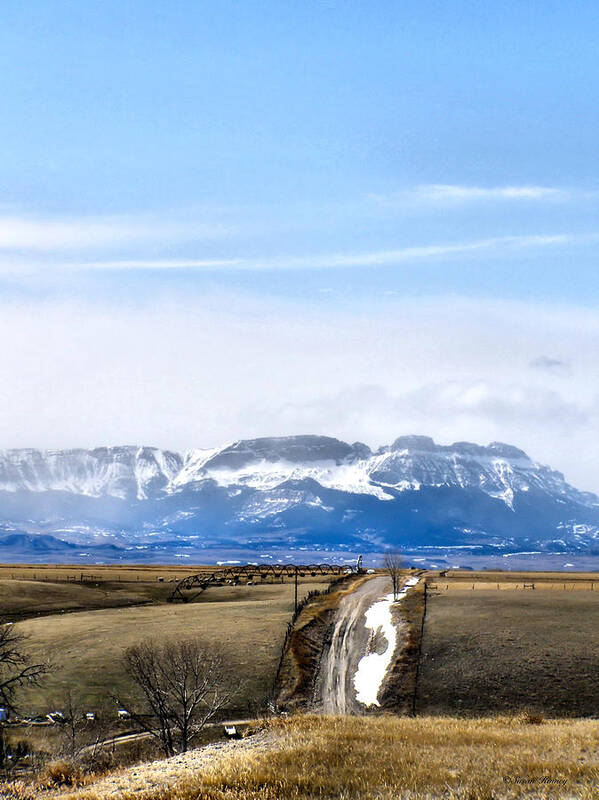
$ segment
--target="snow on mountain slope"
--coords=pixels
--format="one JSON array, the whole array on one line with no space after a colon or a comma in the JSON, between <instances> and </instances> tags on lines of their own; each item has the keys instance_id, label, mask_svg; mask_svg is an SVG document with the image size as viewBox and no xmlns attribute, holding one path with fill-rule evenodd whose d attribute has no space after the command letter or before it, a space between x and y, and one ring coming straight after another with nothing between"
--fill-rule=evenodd
<instances>
[{"instance_id":1,"label":"snow on mountain slope","mask_svg":"<svg viewBox=\"0 0 599 800\"><path fill-rule=\"evenodd\" d=\"M36 492L59 491L93 497L110 496L125 499L131 498L144 499L166 488L181 470L183 465L182 457L175 453L148 447L123 447L100 448L89 450L51 450L43 451L31 449L9 450L0 451L0 490L9 492L26 491Z\"/></svg>"},{"instance_id":2,"label":"snow on mountain slope","mask_svg":"<svg viewBox=\"0 0 599 800\"><path fill-rule=\"evenodd\" d=\"M580 492L567 484L562 474L534 462L520 449L501 443L493 443L486 447L464 442L443 446L424 436L403 436L374 452L362 443L349 444L326 436L292 436L246 440L209 450L191 450L184 454L148 447L109 447L90 450L60 450L44 451L28 449L0 451L0 491L64 492L86 496L145 500L192 490L209 480L222 488L240 487L266 493L289 482L310 480L327 489L358 495L369 495L384 501L392 501L398 492L417 491L425 487L447 487L479 490L513 508L514 498L532 490L589 507L599 507L599 497Z\"/></svg>"},{"instance_id":3,"label":"snow on mountain slope","mask_svg":"<svg viewBox=\"0 0 599 800\"><path fill-rule=\"evenodd\" d=\"M178 473L171 480L168 487L171 491L205 479L204 469L205 463L218 454L222 448L214 448L212 449L196 449L188 451L184 456L182 466Z\"/></svg>"},{"instance_id":4,"label":"snow on mountain slope","mask_svg":"<svg viewBox=\"0 0 599 800\"><path fill-rule=\"evenodd\" d=\"M399 437L390 447L383 447L374 453L364 444L349 445L327 437L304 437L300 436L239 442L190 462L168 489L173 490L184 486L187 482L211 479L221 486L245 486L264 491L270 490L290 480L312 479L325 488L356 494L370 494L382 500L392 500L395 495L388 491L418 490L422 487L448 487L478 489L491 497L500 499L512 509L516 493L527 493L532 489L558 497L564 497L583 505L599 505L599 499L592 495L579 492L567 484L562 474L533 461L520 449L501 443L493 443L486 447L464 442L447 446L437 445L430 437L412 436Z\"/></svg>"},{"instance_id":5,"label":"snow on mountain slope","mask_svg":"<svg viewBox=\"0 0 599 800\"><path fill-rule=\"evenodd\" d=\"M338 464L332 461L314 461L307 464L296 464L283 460L274 463L261 459L238 470L223 468L214 469L207 465L200 473L203 479L211 479L221 486L244 486L263 491L271 490L288 481L314 480L323 487L349 493L366 494L372 495L382 500L392 500L393 496L385 492L383 488L370 480L365 462L344 463Z\"/></svg>"},{"instance_id":6,"label":"snow on mountain slope","mask_svg":"<svg viewBox=\"0 0 599 800\"><path fill-rule=\"evenodd\" d=\"M490 496L499 498L512 509L515 495L533 489L554 496L563 496L578 503L596 505L599 501L595 496L579 492L567 484L562 474L533 461L522 451L509 445L495 442L485 447L461 441L448 446L437 445L430 437L407 436L398 438L390 447L380 449L369 462L368 473L372 482L399 490L416 490L423 486L435 487L448 486L465 489L479 489Z\"/></svg>"},{"instance_id":7,"label":"snow on mountain slope","mask_svg":"<svg viewBox=\"0 0 599 800\"><path fill-rule=\"evenodd\" d=\"M265 491L273 489L288 481L314 480L323 487L351 493L370 494L383 500L393 498L369 479L367 465L371 452L367 446L359 443L349 445L334 438L321 436L295 436L289 437L244 440L214 451L194 451L186 457L183 470L172 483L170 490L176 490L196 481L211 479L221 486L228 487L235 485Z\"/></svg>"}]
</instances>

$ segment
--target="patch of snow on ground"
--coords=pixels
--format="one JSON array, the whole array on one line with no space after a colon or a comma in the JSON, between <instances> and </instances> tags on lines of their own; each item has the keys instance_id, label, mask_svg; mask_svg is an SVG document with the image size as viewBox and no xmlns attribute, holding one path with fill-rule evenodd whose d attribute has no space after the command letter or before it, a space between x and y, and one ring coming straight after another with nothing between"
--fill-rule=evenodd
<instances>
[{"instance_id":1,"label":"patch of snow on ground","mask_svg":"<svg viewBox=\"0 0 599 800\"><path fill-rule=\"evenodd\" d=\"M365 613L365 626L372 630L372 637L381 631L387 642L387 647L383 653L369 653L360 659L353 681L356 692L356 699L365 706L380 705L377 697L397 644L397 632L392 620L391 605L406 596L408 589L418 584L419 578L414 577L409 579L395 601L392 592L382 599L374 603Z\"/></svg>"}]
</instances>

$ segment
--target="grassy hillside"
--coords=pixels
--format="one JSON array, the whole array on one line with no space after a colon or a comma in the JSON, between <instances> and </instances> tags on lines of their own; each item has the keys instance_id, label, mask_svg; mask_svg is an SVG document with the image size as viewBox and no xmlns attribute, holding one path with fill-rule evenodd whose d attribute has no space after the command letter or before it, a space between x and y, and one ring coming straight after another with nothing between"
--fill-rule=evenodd
<instances>
[{"instance_id":1,"label":"grassy hillside","mask_svg":"<svg viewBox=\"0 0 599 800\"><path fill-rule=\"evenodd\" d=\"M18 629L29 636L28 647L34 659L50 659L56 668L42 687L28 689L24 694L22 706L30 711L56 706L68 687L81 698L89 711L102 705L110 694L119 694L124 688L120 659L126 647L145 638L186 637L196 635L218 643L226 649L236 685L242 688L230 713L246 713L261 707L269 699L286 627L293 610L293 583L214 588L206 591L198 602L187 604L159 604L52 615L18 622ZM300 597L311 590L324 588L327 583L306 581L300 584Z\"/></svg>"},{"instance_id":2,"label":"grassy hillside","mask_svg":"<svg viewBox=\"0 0 599 800\"><path fill-rule=\"evenodd\" d=\"M165 601L169 591L169 584L149 583L112 583L107 581L100 583L73 583L32 580L0 580L0 604L2 619L13 621L50 614L142 604L157 601Z\"/></svg>"},{"instance_id":3,"label":"grassy hillside","mask_svg":"<svg viewBox=\"0 0 599 800\"><path fill-rule=\"evenodd\" d=\"M502 798L573 798L595 800L599 776L596 753L599 745L599 723L564 721L528 725L526 718L469 720L447 718L349 717L323 717L305 716L271 722L272 740L255 749L215 753L207 763L180 760L178 779L171 775L172 784L158 778L155 769L145 779L143 766L71 795L79 800L102 800L110 796L116 800L135 797L144 800L273 800L287 799L308 800L318 797L343 800L374 798L378 800L429 800L442 797L448 800L498 800ZM173 764L164 764L159 774L173 773Z\"/></svg>"},{"instance_id":4,"label":"grassy hillside","mask_svg":"<svg viewBox=\"0 0 599 800\"><path fill-rule=\"evenodd\" d=\"M476 583L473 591L468 583L457 587L449 582L449 590L429 592L423 644L418 696L418 712L423 713L492 713L502 709L539 708L547 714L572 716L595 715L599 712L599 591L591 591L589 587L564 591L561 584L546 589L537 581L535 591Z\"/></svg>"},{"instance_id":5,"label":"grassy hillside","mask_svg":"<svg viewBox=\"0 0 599 800\"><path fill-rule=\"evenodd\" d=\"M135 605L146 603L165 603L178 581L189 574L214 572L215 566L157 566L121 565L117 566L43 565L0 565L0 612L3 619L12 621L49 614Z\"/></svg>"}]
</instances>

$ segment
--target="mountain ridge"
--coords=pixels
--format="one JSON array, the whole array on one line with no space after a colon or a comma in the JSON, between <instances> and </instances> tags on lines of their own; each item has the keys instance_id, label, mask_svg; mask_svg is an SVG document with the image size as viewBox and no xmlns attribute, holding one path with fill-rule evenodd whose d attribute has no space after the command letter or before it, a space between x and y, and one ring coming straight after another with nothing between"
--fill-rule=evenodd
<instances>
[{"instance_id":1,"label":"mountain ridge","mask_svg":"<svg viewBox=\"0 0 599 800\"><path fill-rule=\"evenodd\" d=\"M375 450L360 442L349 444L330 436L304 435L240 440L217 448L179 451L136 445L58 450L14 449L0 451L0 533L50 534L68 542L143 547L166 541L202 547L210 544L261 547L358 547L419 546L470 547L494 552L515 547L582 550L596 547L599 540L599 496L571 487L560 472L538 463L514 445L497 442L484 446L468 442L440 445L428 436L405 435Z\"/></svg>"},{"instance_id":2,"label":"mountain ridge","mask_svg":"<svg viewBox=\"0 0 599 800\"><path fill-rule=\"evenodd\" d=\"M214 471L236 471L255 462L302 464L333 462L338 467L370 461L380 470L381 461L390 464L389 454L398 454L408 458L415 454L428 454L439 457L453 456L454 465L470 459L482 464L481 459L493 459L495 467L504 465L552 476L553 480L562 481L567 488L599 505L599 497L589 492L580 492L567 484L562 473L534 461L523 450L501 442L493 442L486 446L462 441L447 445L437 445L431 437L412 435L398 437L392 444L374 450L360 442L349 444L328 436L302 435L241 440L218 448L189 450L181 452L151 446L123 445L86 448L52 449L18 448L0 450L0 491L66 491L94 496L107 495L124 498L130 495L130 489L135 483L137 499L146 499L148 492L173 491ZM370 476L375 472L366 465L363 471ZM428 484L432 478L429 474L424 482Z\"/></svg>"}]
</instances>

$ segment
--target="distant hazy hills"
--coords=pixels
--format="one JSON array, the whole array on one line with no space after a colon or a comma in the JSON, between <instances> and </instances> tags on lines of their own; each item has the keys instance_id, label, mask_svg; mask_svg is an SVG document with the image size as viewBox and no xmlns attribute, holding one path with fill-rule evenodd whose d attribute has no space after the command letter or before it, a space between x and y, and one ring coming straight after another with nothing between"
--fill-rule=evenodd
<instances>
[{"instance_id":1,"label":"distant hazy hills","mask_svg":"<svg viewBox=\"0 0 599 800\"><path fill-rule=\"evenodd\" d=\"M323 435L244 440L215 449L180 453L149 447L111 447L88 450L0 450L0 554L87 549L93 554L156 550L211 547L338 549L380 550L390 545L409 547L432 545L490 553L519 550L551 552L599 551L599 498L569 486L562 474L535 462L516 447L495 442L486 447L464 442L442 447L426 436L405 436L374 452L362 443L349 444Z\"/></svg>"}]
</instances>

